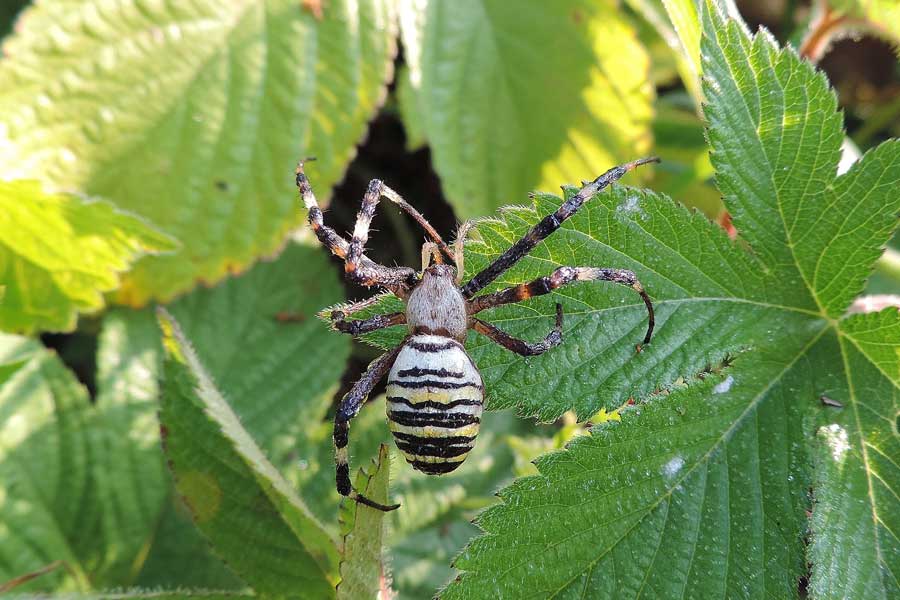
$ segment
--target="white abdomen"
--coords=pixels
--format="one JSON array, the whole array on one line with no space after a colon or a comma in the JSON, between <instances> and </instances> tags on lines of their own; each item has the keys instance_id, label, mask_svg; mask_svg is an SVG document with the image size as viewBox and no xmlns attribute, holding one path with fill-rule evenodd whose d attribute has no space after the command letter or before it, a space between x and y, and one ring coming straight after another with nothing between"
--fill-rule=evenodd
<instances>
[{"instance_id":1,"label":"white abdomen","mask_svg":"<svg viewBox=\"0 0 900 600\"><path fill-rule=\"evenodd\" d=\"M461 344L450 338L436 335L414 335L405 342L389 374L387 385L387 414L390 427L398 447L413 467L428 474L443 474L454 470L463 462L474 445L483 411L483 383L478 371Z\"/></svg>"}]
</instances>

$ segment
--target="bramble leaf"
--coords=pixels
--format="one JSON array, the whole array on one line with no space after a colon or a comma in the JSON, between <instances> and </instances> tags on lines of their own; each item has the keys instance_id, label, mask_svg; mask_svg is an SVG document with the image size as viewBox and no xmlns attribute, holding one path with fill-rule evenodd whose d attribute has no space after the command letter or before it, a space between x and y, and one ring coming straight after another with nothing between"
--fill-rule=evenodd
<instances>
[{"instance_id":1,"label":"bramble leaf","mask_svg":"<svg viewBox=\"0 0 900 600\"><path fill-rule=\"evenodd\" d=\"M301 218L291 175L298 158L317 155L315 180L326 191L341 177L370 118L384 97L396 47L393 2L386 0L333 0L325 4L321 22L294 0L151 3L112 0L99 8L91 3L49 0L26 9L14 34L4 41L0 81L0 177L39 179L58 188L74 189L111 199L116 205L147 217L184 244L178 254L142 261L125 280L116 298L131 305L143 305L151 299L167 300L194 287L197 281L215 282L278 250Z\"/></svg>"},{"instance_id":2,"label":"bramble leaf","mask_svg":"<svg viewBox=\"0 0 900 600\"><path fill-rule=\"evenodd\" d=\"M558 265L616 266L634 270L657 305L657 332L652 343L635 355L647 317L635 295L607 284L581 284L526 303L494 310L487 318L511 333L535 340L550 328L553 302L562 302L567 314L562 345L541 356L524 360L472 337L468 345L484 376L492 407L515 406L521 412L551 420L570 407L583 419L602 406L621 406L630 396L639 402L620 411L622 421L605 423L560 452L538 460L539 476L520 479L501 493L502 502L483 513L477 524L485 531L455 561L462 575L443 592L442 598L521 597L793 597L812 563L811 597L892 598L898 594L900 512L897 419L900 330L896 308L874 315L844 315L897 224L900 207L900 142L890 141L864 155L846 174L837 176L842 131L834 97L824 77L789 50L780 50L766 32L752 36L705 3L701 52L713 166L740 239L733 244L718 227L655 194L621 187L599 194L494 288L550 273ZM481 239L468 244L467 272L485 265L560 201L537 194L534 209L511 209L478 227Z\"/></svg>"},{"instance_id":3,"label":"bramble leaf","mask_svg":"<svg viewBox=\"0 0 900 600\"><path fill-rule=\"evenodd\" d=\"M142 255L172 252L179 247L177 242L135 216L117 210L107 202L86 200L70 195L45 193L37 181L0 181L0 279L5 285L5 295L0 303L0 329L26 333L44 330L67 331L74 329L78 313L96 311L104 306L103 293L118 288L121 275Z\"/></svg>"},{"instance_id":4,"label":"bramble leaf","mask_svg":"<svg viewBox=\"0 0 900 600\"><path fill-rule=\"evenodd\" d=\"M161 353L159 328L151 311L116 309L105 316L99 342L96 402L91 406L84 391L60 362L32 341L8 335L0 345L0 465L0 503L10 516L0 528L0 581L37 570L58 559L70 566L34 579L24 590L93 590L136 585L142 588L232 590L246 587L210 550L172 487L159 442L159 388ZM277 465L297 464L295 436L323 420L349 352L349 339L327 334L313 316L316 308L340 298L341 288L321 249L291 244L277 261L264 263L214 289L200 289L169 306L197 342L197 351L230 397L234 393L234 409ZM48 533L30 543L28 529ZM45 474L37 480L25 476L29 472ZM12 516L18 509L24 521Z\"/></svg>"},{"instance_id":5,"label":"bramble leaf","mask_svg":"<svg viewBox=\"0 0 900 600\"><path fill-rule=\"evenodd\" d=\"M649 148L653 90L648 77L649 59L617 2L577 0L530 5L528 11L503 0L456 3L403 1L400 8L401 32L409 73L404 88L404 118L412 117L413 130L427 140L445 193L460 216L471 217L486 214L499 206L516 201L531 189L554 187L561 181L578 181L612 164L646 152Z\"/></svg>"},{"instance_id":6,"label":"bramble leaf","mask_svg":"<svg viewBox=\"0 0 900 600\"><path fill-rule=\"evenodd\" d=\"M263 263L213 289L200 289L169 306L193 341L197 353L256 442L277 466L297 465L296 437L323 419L349 353L349 338L325 333L313 316L315 309L340 297L341 289L321 249L291 244L276 261ZM105 532L117 541L105 547L116 550L117 568L140 569L135 581L143 586L188 586L221 589L234 581L216 558L208 559L205 541L195 537L193 526L173 494L159 447L159 424L157 420L161 351L158 326L149 311L116 310L106 316L99 352L98 409L109 433L96 436L103 444L98 461L98 475L108 507L104 512ZM279 316L290 316L291 322L279 320Z\"/></svg>"},{"instance_id":7,"label":"bramble leaf","mask_svg":"<svg viewBox=\"0 0 900 600\"><path fill-rule=\"evenodd\" d=\"M165 360L160 416L164 448L176 481L176 487L190 507L197 525L232 568L260 594L291 595L301 588L314 597L333 597L337 576L338 559L335 543L251 438L219 390L176 322L165 310L159 308L158 315L164 336Z\"/></svg>"}]
</instances>

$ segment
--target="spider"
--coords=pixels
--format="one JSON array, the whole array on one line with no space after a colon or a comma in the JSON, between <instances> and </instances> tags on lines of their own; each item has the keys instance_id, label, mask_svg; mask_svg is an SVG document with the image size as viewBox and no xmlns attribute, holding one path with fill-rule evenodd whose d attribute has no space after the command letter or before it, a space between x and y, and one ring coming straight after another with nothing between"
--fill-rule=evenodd
<instances>
[{"instance_id":1,"label":"spider","mask_svg":"<svg viewBox=\"0 0 900 600\"><path fill-rule=\"evenodd\" d=\"M562 342L563 310L557 302L555 324L544 339L534 344L514 337L475 316L482 310L546 294L570 283L582 281L607 281L628 286L640 294L650 317L643 344L650 341L655 322L652 301L632 271L610 268L561 266L546 276L492 293L476 295L562 225L589 199L636 167L659 160L646 157L611 169L583 187L473 278L461 286L463 267L463 244L470 224L461 225L452 250L418 211L380 180L372 180L364 194L350 243L326 225L301 161L296 168L296 184L308 213L308 221L320 242L343 261L347 279L367 287L380 286L406 302L406 311L378 315L362 320L347 320L350 315L374 304L378 296L334 310L330 316L334 330L356 336L390 326L407 324L409 333L400 345L377 358L341 400L334 419L333 438L335 453L337 491L343 496L384 512L399 508L400 504L384 505L365 497L351 487L347 448L349 425L376 384L387 374L387 417L395 442L413 468L433 476L448 473L460 466L473 447L480 425L484 396L483 379L462 345L470 328L522 357L542 354ZM421 272L408 267L388 267L375 263L364 255L371 220L381 197L395 203L422 227L430 241L423 243Z\"/></svg>"}]
</instances>

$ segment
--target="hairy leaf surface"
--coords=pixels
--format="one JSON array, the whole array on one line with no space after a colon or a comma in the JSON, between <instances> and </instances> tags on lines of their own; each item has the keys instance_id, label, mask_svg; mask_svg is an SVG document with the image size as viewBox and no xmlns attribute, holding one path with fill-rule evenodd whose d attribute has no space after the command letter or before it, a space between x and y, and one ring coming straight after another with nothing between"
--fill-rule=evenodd
<instances>
[{"instance_id":1,"label":"hairy leaf surface","mask_svg":"<svg viewBox=\"0 0 900 600\"><path fill-rule=\"evenodd\" d=\"M501 493L503 502L482 514L477 523L485 531L455 561L462 575L443 592L445 598L797 597L798 583L811 562L813 597L895 598L900 564L897 536L900 480L896 426L900 332L896 308L879 314L844 316L893 230L900 207L900 143L891 141L866 154L845 175L836 175L842 133L839 113L824 77L789 50L779 50L766 32L752 37L707 3L703 15L702 59L709 135L718 183L742 239L733 244L718 227L654 194L620 187L599 195L527 260L503 277L504 283L520 282L564 264L633 268L658 306L658 330L653 342L634 354L647 318L635 295L603 284L586 284L490 313L491 320L512 333L538 339L550 327L553 302L561 301L568 310L563 345L539 357L523 360L480 340L469 340L495 408L508 405L549 420L571 407L584 419L600 406L621 405L630 397L644 400L559 453L538 460L539 476L520 479ZM498 254L559 201L538 194L534 209L512 209L478 227L482 239L469 245L473 271ZM823 404L823 394L844 408Z\"/></svg>"},{"instance_id":2,"label":"hairy leaf surface","mask_svg":"<svg viewBox=\"0 0 900 600\"><path fill-rule=\"evenodd\" d=\"M153 298L166 300L193 287L197 281L214 282L277 250L300 220L292 178L293 166L300 157L316 155L315 179L326 190L340 178L368 121L384 97L395 48L393 3L386 0L333 0L325 5L321 22L293 0L166 2L109 1L102 4L49 0L27 9L15 34L5 41L0 78L0 175L9 178L34 178L64 189L77 189L111 199L118 206L142 214L184 243L179 254L142 261L123 283L118 299L139 306Z\"/></svg>"},{"instance_id":3,"label":"hairy leaf surface","mask_svg":"<svg viewBox=\"0 0 900 600\"><path fill-rule=\"evenodd\" d=\"M45 193L38 181L0 181L0 279L5 285L5 294L0 305L0 330L29 333L42 330L67 331L74 329L78 313L96 311L104 306L103 293L117 288L122 274L142 255L176 251L178 243L135 216L117 210L107 202L83 200L77 196Z\"/></svg>"},{"instance_id":4,"label":"hairy leaf surface","mask_svg":"<svg viewBox=\"0 0 900 600\"><path fill-rule=\"evenodd\" d=\"M531 188L552 189L562 181L578 181L614 163L645 153L649 147L652 91L647 54L616 2L575 0L530 4L528 10L502 0L486 0L458 3L404 1L400 7L402 37L409 69L409 84L404 90L404 117L412 117L416 134L422 134L432 149L435 166L450 202L461 217L481 216L502 205L520 201Z\"/></svg>"}]
</instances>

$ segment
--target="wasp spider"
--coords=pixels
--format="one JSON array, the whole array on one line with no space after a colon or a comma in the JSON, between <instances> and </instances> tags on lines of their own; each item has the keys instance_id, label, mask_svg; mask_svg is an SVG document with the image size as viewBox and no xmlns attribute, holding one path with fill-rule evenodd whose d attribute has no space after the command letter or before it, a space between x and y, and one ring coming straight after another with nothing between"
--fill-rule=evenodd
<instances>
[{"instance_id":1,"label":"wasp spider","mask_svg":"<svg viewBox=\"0 0 900 600\"><path fill-rule=\"evenodd\" d=\"M474 446L483 409L484 388L481 376L462 344L470 328L508 349L523 356L539 355L562 342L563 307L557 303L555 325L541 342L531 343L517 339L474 315L488 308L518 302L579 281L608 281L629 286L641 295L650 317L644 344L650 341L655 319L650 299L632 271L610 268L564 266L533 281L479 296L479 292L528 253L592 197L636 167L659 159L648 158L617 166L589 182L468 282L461 284L464 241L467 225L462 225L452 250L417 210L379 180L373 180L365 193L350 243L323 222L323 216L300 162L296 171L296 183L308 213L308 221L320 241L343 261L347 278L366 287L380 286L406 302L406 311L380 315L363 320L347 320L351 314L373 304L374 298L331 312L334 329L354 336L386 327L406 324L409 333L401 345L376 359L342 399L335 415L333 439L335 450L337 492L383 512L400 507L381 505L363 496L351 487L347 452L349 424L378 381L387 374L387 417L397 445L413 468L432 475L449 473L460 465ZM422 271L406 267L388 267L376 263L363 255L370 224L380 198L386 198L408 213L424 230L430 240L422 246Z\"/></svg>"}]
</instances>

